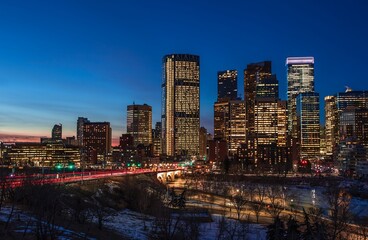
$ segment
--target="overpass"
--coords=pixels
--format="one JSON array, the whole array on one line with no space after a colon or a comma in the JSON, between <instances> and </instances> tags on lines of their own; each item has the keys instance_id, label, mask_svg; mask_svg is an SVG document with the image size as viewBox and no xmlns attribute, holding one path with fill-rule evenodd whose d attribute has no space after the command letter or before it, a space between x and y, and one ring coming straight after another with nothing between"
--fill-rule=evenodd
<instances>
[{"instance_id":1,"label":"overpass","mask_svg":"<svg viewBox=\"0 0 368 240\"><path fill-rule=\"evenodd\" d=\"M0 184L11 188L15 187L19 187L28 184L55 184L66 183L81 182L86 181L106 178L113 177L130 175L151 174L157 174L157 179L164 183L171 181L178 177L182 174L182 168L171 168L169 169L163 169L155 170L151 169L117 170L111 170L89 171L83 171L63 173L63 172L51 174L43 174L21 175L10 176L0 179Z\"/></svg>"},{"instance_id":2,"label":"overpass","mask_svg":"<svg viewBox=\"0 0 368 240\"><path fill-rule=\"evenodd\" d=\"M157 178L160 182L164 183L172 181L174 181L175 178L177 178L181 176L183 172L183 170L181 169L176 170L174 169L175 170L159 171L157 174Z\"/></svg>"}]
</instances>

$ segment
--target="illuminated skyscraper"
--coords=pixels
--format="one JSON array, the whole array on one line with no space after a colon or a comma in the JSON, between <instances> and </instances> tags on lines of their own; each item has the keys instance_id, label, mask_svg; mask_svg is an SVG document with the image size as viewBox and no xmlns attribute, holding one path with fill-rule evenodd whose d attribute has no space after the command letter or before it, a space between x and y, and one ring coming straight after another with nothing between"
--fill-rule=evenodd
<instances>
[{"instance_id":1,"label":"illuminated skyscraper","mask_svg":"<svg viewBox=\"0 0 368 240\"><path fill-rule=\"evenodd\" d=\"M300 130L300 136L297 138L300 139L300 158L308 160L316 160L320 155L320 123L319 100L319 94L314 92L304 92L297 95L296 102L297 118L299 122Z\"/></svg>"},{"instance_id":2,"label":"illuminated skyscraper","mask_svg":"<svg viewBox=\"0 0 368 240\"><path fill-rule=\"evenodd\" d=\"M77 142L79 146L83 146L83 133L84 125L85 123L89 123L90 121L89 122L88 118L80 117L78 117L77 124Z\"/></svg>"},{"instance_id":3,"label":"illuminated skyscraper","mask_svg":"<svg viewBox=\"0 0 368 240\"><path fill-rule=\"evenodd\" d=\"M214 139L219 140L227 140L228 135L229 121L229 103L228 101L225 101L221 102L215 102L214 107Z\"/></svg>"},{"instance_id":4,"label":"illuminated skyscraper","mask_svg":"<svg viewBox=\"0 0 368 240\"><path fill-rule=\"evenodd\" d=\"M309 92L314 92L314 57L290 57L286 59L288 89L287 93L288 101L288 126L289 134L294 138L298 137L297 117L296 108L296 98L300 93Z\"/></svg>"},{"instance_id":5,"label":"illuminated skyscraper","mask_svg":"<svg viewBox=\"0 0 368 240\"><path fill-rule=\"evenodd\" d=\"M111 150L111 144L112 138L111 140L112 134L110 124L109 122L86 122L83 126L83 145L88 155L87 157L89 162L93 163L97 163L97 160L104 161Z\"/></svg>"},{"instance_id":6,"label":"illuminated skyscraper","mask_svg":"<svg viewBox=\"0 0 368 240\"><path fill-rule=\"evenodd\" d=\"M140 105L133 104L127 106L127 133L132 135L134 139L135 146L142 144L145 146L152 144L152 107L146 104Z\"/></svg>"},{"instance_id":7,"label":"illuminated skyscraper","mask_svg":"<svg viewBox=\"0 0 368 240\"><path fill-rule=\"evenodd\" d=\"M186 54L170 54L163 57L163 72L162 95L162 153L171 156L179 155L186 156L199 155L199 140L200 118L200 107L199 90L200 76L199 56Z\"/></svg>"},{"instance_id":8,"label":"illuminated skyscraper","mask_svg":"<svg viewBox=\"0 0 368 240\"><path fill-rule=\"evenodd\" d=\"M245 125L245 118L246 114L245 109L245 102L242 100L234 100L229 102L229 115L228 122L227 135L228 151L230 156L236 155L237 151L237 150L240 145L245 143L246 136Z\"/></svg>"},{"instance_id":9,"label":"illuminated skyscraper","mask_svg":"<svg viewBox=\"0 0 368 240\"><path fill-rule=\"evenodd\" d=\"M265 61L263 62L248 64L246 69L244 71L244 94L246 118L246 142L248 149L248 160L257 166L257 155L258 145L268 145L273 143L276 144L278 138L277 134L278 126L277 122L278 81L275 75L272 74L270 61Z\"/></svg>"},{"instance_id":10,"label":"illuminated skyscraper","mask_svg":"<svg viewBox=\"0 0 368 240\"><path fill-rule=\"evenodd\" d=\"M326 155L328 156L332 156L338 143L338 114L337 107L336 96L327 96L324 98L325 104L325 129L326 151Z\"/></svg>"},{"instance_id":11,"label":"illuminated skyscraper","mask_svg":"<svg viewBox=\"0 0 368 240\"><path fill-rule=\"evenodd\" d=\"M52 140L62 140L62 124L55 124L52 130Z\"/></svg>"},{"instance_id":12,"label":"illuminated skyscraper","mask_svg":"<svg viewBox=\"0 0 368 240\"><path fill-rule=\"evenodd\" d=\"M156 157L161 155L161 131L162 127L161 126L161 122L156 122L155 127L156 128L152 129L152 133L153 151L153 155L156 156Z\"/></svg>"},{"instance_id":13,"label":"illuminated skyscraper","mask_svg":"<svg viewBox=\"0 0 368 240\"><path fill-rule=\"evenodd\" d=\"M218 94L217 101L219 102L233 100L237 99L237 71L235 70L227 70L225 71L220 71L217 73L218 79Z\"/></svg>"},{"instance_id":14,"label":"illuminated skyscraper","mask_svg":"<svg viewBox=\"0 0 368 240\"><path fill-rule=\"evenodd\" d=\"M286 147L288 143L287 124L287 116L288 118L287 111L287 101L281 100L278 101L277 116L277 120L278 128L277 132L278 136L277 145L280 147Z\"/></svg>"},{"instance_id":15,"label":"illuminated skyscraper","mask_svg":"<svg viewBox=\"0 0 368 240\"><path fill-rule=\"evenodd\" d=\"M327 155L332 155L341 141L345 141L346 136L343 133L346 126L353 126L347 123L349 113L351 116L355 115L351 112L357 108L368 108L368 91L354 91L350 88L347 88L345 92L340 92L333 96L329 96L325 97L325 113L326 121L325 125L326 145L326 151ZM346 112L344 111L349 110Z\"/></svg>"},{"instance_id":16,"label":"illuminated skyscraper","mask_svg":"<svg viewBox=\"0 0 368 240\"><path fill-rule=\"evenodd\" d=\"M203 127L200 128L199 145L199 155L200 159L206 159L207 157L207 129Z\"/></svg>"}]
</instances>

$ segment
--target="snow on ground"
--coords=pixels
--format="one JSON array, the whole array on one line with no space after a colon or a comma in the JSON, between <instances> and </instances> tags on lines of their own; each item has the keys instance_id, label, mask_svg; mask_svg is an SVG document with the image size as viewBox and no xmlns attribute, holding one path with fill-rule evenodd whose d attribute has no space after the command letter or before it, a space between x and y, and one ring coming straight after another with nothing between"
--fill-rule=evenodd
<instances>
[{"instance_id":1,"label":"snow on ground","mask_svg":"<svg viewBox=\"0 0 368 240\"><path fill-rule=\"evenodd\" d=\"M368 200L357 198L352 198L350 205L350 211L355 215L361 218L366 217L368 217Z\"/></svg>"},{"instance_id":2,"label":"snow on ground","mask_svg":"<svg viewBox=\"0 0 368 240\"><path fill-rule=\"evenodd\" d=\"M112 229L125 236L129 237L129 239L147 239L147 232L151 227L153 221L153 217L145 215L126 209L117 213L109 217L104 224L108 228ZM146 229L145 231L144 227L144 221L145 219Z\"/></svg>"},{"instance_id":3,"label":"snow on ground","mask_svg":"<svg viewBox=\"0 0 368 240\"><path fill-rule=\"evenodd\" d=\"M38 220L30 215L26 213L25 213L20 209L15 208L12 214L11 221L12 222L16 222L17 226L15 232L22 233L26 232L30 234L36 232ZM91 240L95 240L95 238L91 238L86 236L82 233L78 233L67 229L60 226L55 226L55 231L59 233L59 235L58 240L63 240L79 238L87 239ZM7 222L10 214L11 214L11 207L3 206L0 211L0 221L5 222ZM44 222L43 222L41 223L48 224Z\"/></svg>"},{"instance_id":4,"label":"snow on ground","mask_svg":"<svg viewBox=\"0 0 368 240\"><path fill-rule=\"evenodd\" d=\"M148 234L153 222L154 218L150 216L145 215L125 209L126 210L121 211L116 214L109 217L105 223L106 227L116 231L121 234L133 240L141 240L148 239ZM211 240L216 239L217 235L219 231L219 225L218 223L221 218L221 215L211 215L213 222L200 223L200 240ZM266 228L258 224L249 224L249 236L248 234L250 240L259 240L266 239ZM145 219L146 229L144 227L143 219ZM228 221L235 222L235 220L227 219L225 220Z\"/></svg>"}]
</instances>

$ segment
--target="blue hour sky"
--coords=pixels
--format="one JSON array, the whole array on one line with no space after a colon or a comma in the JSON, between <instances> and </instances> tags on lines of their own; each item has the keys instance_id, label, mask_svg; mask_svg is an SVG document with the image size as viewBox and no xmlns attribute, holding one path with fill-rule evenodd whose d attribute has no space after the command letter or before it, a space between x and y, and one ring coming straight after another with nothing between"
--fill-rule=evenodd
<instances>
[{"instance_id":1,"label":"blue hour sky","mask_svg":"<svg viewBox=\"0 0 368 240\"><path fill-rule=\"evenodd\" d=\"M92 121L111 121L114 139L126 131L126 106L133 103L140 104L147 103L153 107L153 123L160 121L161 103L162 57L167 53L189 53L200 55L201 124L213 132L213 107L217 94L217 71L236 68L239 72L239 92L243 95L243 71L248 63L271 60L280 83L280 97L286 100L286 77L285 58L291 56L315 56L315 85L322 98L343 90L348 86L356 90L368 90L368 78L365 73L368 53L368 2L363 0L345 1L279 1L243 1L239 0L215 1L188 0L184 1L142 1L95 1L91 0L39 1L9 1L0 1L0 140L18 139L22 140L40 136L49 136L53 125L57 123L63 123L63 137L75 135L76 121L79 116L87 117Z\"/></svg>"}]
</instances>

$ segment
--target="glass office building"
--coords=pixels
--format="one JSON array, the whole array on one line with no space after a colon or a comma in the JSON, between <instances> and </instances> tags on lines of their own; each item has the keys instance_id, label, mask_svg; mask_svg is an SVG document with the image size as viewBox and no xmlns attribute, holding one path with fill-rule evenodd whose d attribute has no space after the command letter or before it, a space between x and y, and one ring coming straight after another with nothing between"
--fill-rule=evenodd
<instances>
[{"instance_id":1,"label":"glass office building","mask_svg":"<svg viewBox=\"0 0 368 240\"><path fill-rule=\"evenodd\" d=\"M187 54L171 54L163 57L163 71L162 94L162 154L169 156L191 156L199 154L199 140L200 118L200 102L199 98L200 90L200 71L199 56Z\"/></svg>"}]
</instances>

